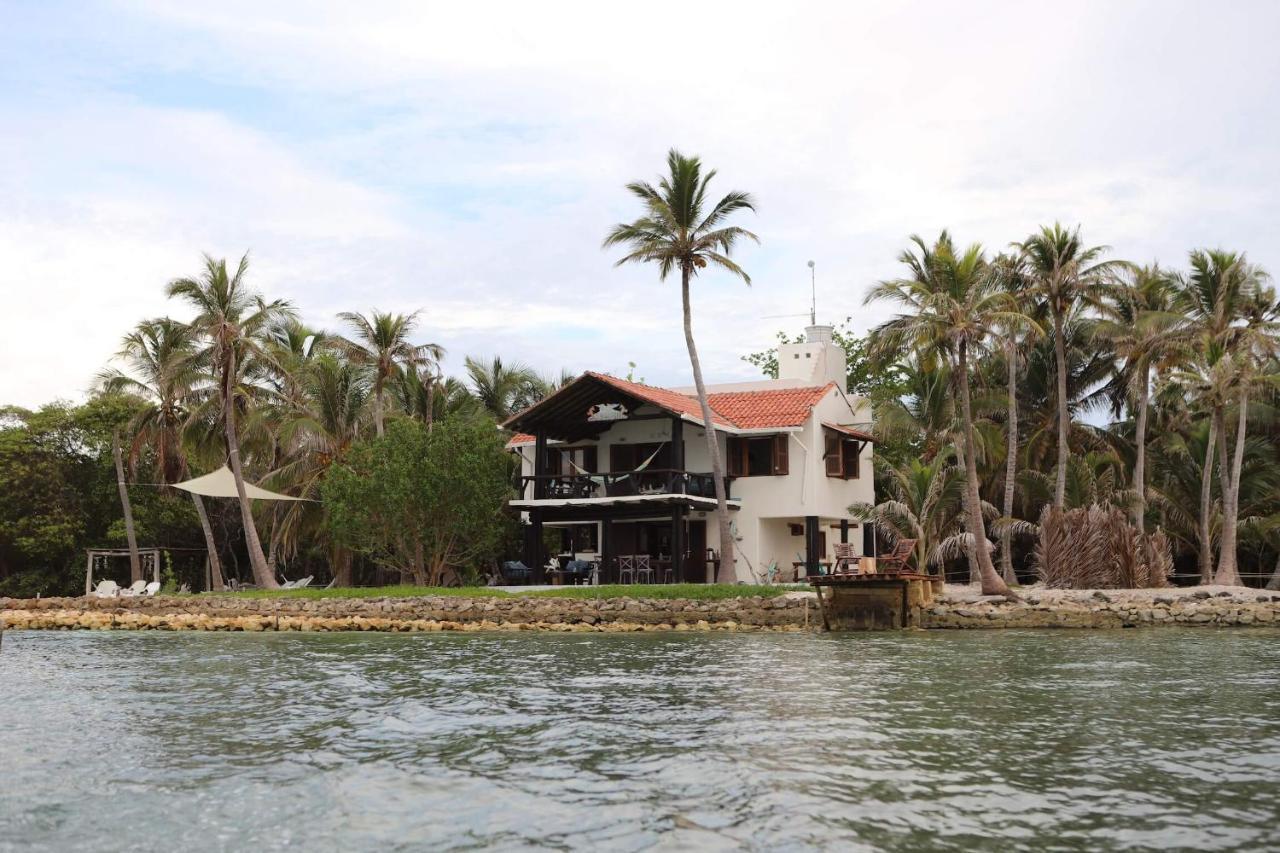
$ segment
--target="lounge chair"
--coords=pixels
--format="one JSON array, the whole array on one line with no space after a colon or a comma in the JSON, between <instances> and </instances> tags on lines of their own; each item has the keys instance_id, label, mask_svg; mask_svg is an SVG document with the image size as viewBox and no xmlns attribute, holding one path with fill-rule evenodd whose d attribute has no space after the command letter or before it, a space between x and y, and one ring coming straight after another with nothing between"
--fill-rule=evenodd
<instances>
[{"instance_id":1,"label":"lounge chair","mask_svg":"<svg viewBox=\"0 0 1280 853\"><path fill-rule=\"evenodd\" d=\"M157 581L153 581L145 585L143 594L148 597L153 597L158 593L161 587L161 583Z\"/></svg>"},{"instance_id":2,"label":"lounge chair","mask_svg":"<svg viewBox=\"0 0 1280 853\"><path fill-rule=\"evenodd\" d=\"M897 540L894 549L887 555L877 559L877 573L897 574L909 571L906 563L914 556L914 550L917 540L902 538Z\"/></svg>"},{"instance_id":3,"label":"lounge chair","mask_svg":"<svg viewBox=\"0 0 1280 853\"><path fill-rule=\"evenodd\" d=\"M117 583L111 580L102 580L92 592L91 595L102 598L116 597L120 589Z\"/></svg>"},{"instance_id":4,"label":"lounge chair","mask_svg":"<svg viewBox=\"0 0 1280 853\"><path fill-rule=\"evenodd\" d=\"M147 586L147 582L143 580L134 581L132 585L125 589L121 589L118 594L121 597L134 597L143 595Z\"/></svg>"}]
</instances>

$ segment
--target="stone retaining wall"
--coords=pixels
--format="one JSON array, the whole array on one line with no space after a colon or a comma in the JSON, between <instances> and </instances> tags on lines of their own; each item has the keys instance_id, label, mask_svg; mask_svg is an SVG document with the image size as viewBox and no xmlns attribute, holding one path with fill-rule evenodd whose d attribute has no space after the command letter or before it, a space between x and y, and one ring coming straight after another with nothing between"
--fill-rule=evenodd
<instances>
[{"instance_id":1,"label":"stone retaining wall","mask_svg":"<svg viewBox=\"0 0 1280 853\"><path fill-rule=\"evenodd\" d=\"M533 629L619 631L666 630L751 630L800 631L821 624L815 602L808 596L792 596L769 598L738 598L707 601L676 599L574 599L528 596L494 597L428 596L405 598L247 598L231 596L189 596L115 599L97 598L0 599L0 619L11 628L95 628L185 630L283 630L328 631L357 630L406 631Z\"/></svg>"},{"instance_id":2,"label":"stone retaining wall","mask_svg":"<svg viewBox=\"0 0 1280 853\"><path fill-rule=\"evenodd\" d=\"M773 598L739 598L710 601L617 598L592 600L527 596L493 597L427 596L407 598L246 598L231 596L183 596L125 599L68 598L0 599L0 624L13 629L89 629L365 631L414 631L541 630L570 631L816 631L822 623L812 595L796 592ZM1228 591L1171 590L1167 591L1030 592L1021 603L959 594L936 600L919 609L920 626L933 629L1024 628L1111 628L1164 625L1217 626L1280 625L1280 594L1234 588Z\"/></svg>"}]
</instances>

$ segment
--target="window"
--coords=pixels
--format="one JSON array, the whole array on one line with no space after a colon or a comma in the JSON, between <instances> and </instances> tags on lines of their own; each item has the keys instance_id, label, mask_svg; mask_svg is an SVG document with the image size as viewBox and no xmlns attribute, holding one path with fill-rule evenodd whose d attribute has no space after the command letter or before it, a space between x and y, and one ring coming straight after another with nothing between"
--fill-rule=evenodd
<instances>
[{"instance_id":1,"label":"window","mask_svg":"<svg viewBox=\"0 0 1280 853\"><path fill-rule=\"evenodd\" d=\"M729 436L728 441L728 463L727 467L729 475L738 477L784 475L788 473L788 445L789 437L786 433L761 437L745 437Z\"/></svg>"},{"instance_id":2,"label":"window","mask_svg":"<svg viewBox=\"0 0 1280 853\"><path fill-rule=\"evenodd\" d=\"M570 476L584 473L597 473L597 450L595 446L574 447L556 448L551 449L551 464L549 468L550 472L564 476Z\"/></svg>"},{"instance_id":3,"label":"window","mask_svg":"<svg viewBox=\"0 0 1280 853\"><path fill-rule=\"evenodd\" d=\"M610 472L623 472L639 470L639 466L649 462L645 470L668 470L671 464L671 447L669 442L659 443L615 444L610 447Z\"/></svg>"},{"instance_id":4,"label":"window","mask_svg":"<svg viewBox=\"0 0 1280 853\"><path fill-rule=\"evenodd\" d=\"M827 476L846 479L857 479L860 475L860 459L863 443L853 438L831 429L824 429L824 462Z\"/></svg>"}]
</instances>

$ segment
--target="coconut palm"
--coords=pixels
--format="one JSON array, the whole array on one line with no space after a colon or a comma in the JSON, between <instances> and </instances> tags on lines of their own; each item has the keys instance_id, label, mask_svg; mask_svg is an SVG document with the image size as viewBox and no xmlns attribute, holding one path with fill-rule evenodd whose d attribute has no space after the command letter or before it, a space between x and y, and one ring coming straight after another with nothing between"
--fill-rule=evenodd
<instances>
[{"instance_id":1,"label":"coconut palm","mask_svg":"<svg viewBox=\"0 0 1280 853\"><path fill-rule=\"evenodd\" d=\"M198 278L181 278L168 283L167 292L170 297L184 300L198 312L189 325L201 341L193 363L206 365L216 381L216 395L219 405L218 415L224 431L227 453L237 492L249 555L255 581L259 587L276 588L278 584L268 567L253 517L251 502L247 495L236 422L237 390L242 376L270 358L264 346L264 337L269 329L290 317L293 309L281 299L268 302L248 288L245 281L250 261L245 253L233 274L229 273L225 259L217 260L208 255L204 255L204 269Z\"/></svg>"},{"instance_id":2,"label":"coconut palm","mask_svg":"<svg viewBox=\"0 0 1280 853\"><path fill-rule=\"evenodd\" d=\"M759 241L754 233L725 223L736 212L755 209L754 199L746 192L731 191L708 208L708 185L717 173L713 169L703 174L700 158L685 156L672 148L667 157L668 173L660 178L656 187L642 180L628 184L626 188L642 202L645 214L634 222L615 225L603 242L603 248L626 247L627 253L616 263L656 263L661 281L677 271L680 275L684 334L707 440L716 495L721 548L720 581L735 582L736 572L722 461L692 328L689 282L709 265L728 272L750 285L750 275L730 257L736 245L743 240Z\"/></svg>"},{"instance_id":3,"label":"coconut palm","mask_svg":"<svg viewBox=\"0 0 1280 853\"><path fill-rule=\"evenodd\" d=\"M1069 451L1070 419L1068 404L1068 354L1065 327L1069 318L1082 304L1098 304L1105 292L1109 278L1124 262L1100 260L1109 248L1105 246L1086 247L1080 237L1079 228L1069 230L1056 223L1045 227L1014 246L1021 252L1032 285L1031 294L1043 303L1052 323L1057 379L1057 466L1053 505L1061 509L1064 501Z\"/></svg>"},{"instance_id":4,"label":"coconut palm","mask_svg":"<svg viewBox=\"0 0 1280 853\"><path fill-rule=\"evenodd\" d=\"M1205 363L1198 382L1212 415L1211 446L1216 436L1223 519L1218 566L1214 579L1219 584L1239 584L1236 548L1238 534L1239 484L1247 426L1250 390L1257 385L1256 365L1274 346L1276 323L1275 295L1263 286L1269 275L1260 267L1249 263L1244 254L1219 250L1197 250L1190 253L1190 270L1178 292L1179 305L1188 315L1187 341L1189 351ZM1230 404L1237 408L1235 447L1232 453L1227 425L1227 409Z\"/></svg>"},{"instance_id":5,"label":"coconut palm","mask_svg":"<svg viewBox=\"0 0 1280 853\"><path fill-rule=\"evenodd\" d=\"M161 482L171 484L181 481L188 473L187 456L182 445L189 414L188 405L202 393L199 388L204 378L194 367L192 356L196 349L196 337L190 326L168 318L143 320L126 336L116 357L127 369L110 368L99 375L99 384L104 391L130 394L144 401L128 427L132 439L128 454L130 469L134 472L144 448L152 454ZM213 590L223 589L224 581L217 547L202 496L190 493L205 538Z\"/></svg>"},{"instance_id":6,"label":"coconut palm","mask_svg":"<svg viewBox=\"0 0 1280 853\"><path fill-rule=\"evenodd\" d=\"M894 539L916 539L915 560L918 571L925 572L931 565L941 567L945 561L965 553L968 536L964 532L964 476L948 458L938 455L929 462L916 458L906 460L902 465L885 470L883 480L888 497L875 505L857 504L849 507L850 514L860 519L872 521Z\"/></svg>"},{"instance_id":7,"label":"coconut palm","mask_svg":"<svg viewBox=\"0 0 1280 853\"><path fill-rule=\"evenodd\" d=\"M1093 326L1094 336L1109 343L1121 361L1117 371L1127 397L1136 397L1135 428L1135 457L1132 478L1135 499L1133 511L1135 526L1140 533L1145 532L1146 498L1146 447L1152 373L1155 368L1169 365L1178 352L1178 338L1184 317L1175 310L1174 278L1154 264L1143 267L1129 267L1127 278L1117 281L1100 305L1101 317Z\"/></svg>"},{"instance_id":8,"label":"coconut palm","mask_svg":"<svg viewBox=\"0 0 1280 853\"><path fill-rule=\"evenodd\" d=\"M497 355L485 362L467 356L464 365L471 392L485 410L501 424L520 411L542 399L543 395L538 374L531 368L520 362L505 362Z\"/></svg>"},{"instance_id":9,"label":"coconut palm","mask_svg":"<svg viewBox=\"0 0 1280 853\"><path fill-rule=\"evenodd\" d=\"M370 365L373 370L374 420L376 435L380 437L384 434L384 400L387 383L395 378L399 367L420 368L437 365L444 355L444 348L435 343L413 344L408 340L417 326L420 312L405 314L380 312L375 309L367 316L354 312L342 312L338 316L352 328L355 340L346 342L349 355L354 361Z\"/></svg>"},{"instance_id":10,"label":"coconut palm","mask_svg":"<svg viewBox=\"0 0 1280 853\"><path fill-rule=\"evenodd\" d=\"M980 577L983 593L1015 597L993 566L985 532L976 461L977 452L970 380L970 359L984 355L996 330L1021 325L1036 326L1022 311L1011 293L999 287L999 277L992 272L978 243L959 253L945 230L931 248L918 235L910 237L917 250L905 250L898 259L910 271L907 277L878 283L868 294L864 302L892 301L909 310L878 326L872 333L872 348L880 354L936 348L950 357L959 387L963 458L966 477L966 522L971 570Z\"/></svg>"}]
</instances>

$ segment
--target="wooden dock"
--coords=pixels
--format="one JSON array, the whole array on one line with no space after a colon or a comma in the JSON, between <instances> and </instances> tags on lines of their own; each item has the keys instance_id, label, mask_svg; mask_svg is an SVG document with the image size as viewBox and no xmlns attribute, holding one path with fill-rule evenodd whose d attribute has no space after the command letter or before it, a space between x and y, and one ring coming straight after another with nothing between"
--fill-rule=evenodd
<instances>
[{"instance_id":1,"label":"wooden dock","mask_svg":"<svg viewBox=\"0 0 1280 853\"><path fill-rule=\"evenodd\" d=\"M817 595L824 630L883 630L920 626L921 610L934 599L936 577L912 572L888 573L843 573L812 576L807 579Z\"/></svg>"}]
</instances>

